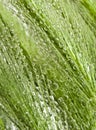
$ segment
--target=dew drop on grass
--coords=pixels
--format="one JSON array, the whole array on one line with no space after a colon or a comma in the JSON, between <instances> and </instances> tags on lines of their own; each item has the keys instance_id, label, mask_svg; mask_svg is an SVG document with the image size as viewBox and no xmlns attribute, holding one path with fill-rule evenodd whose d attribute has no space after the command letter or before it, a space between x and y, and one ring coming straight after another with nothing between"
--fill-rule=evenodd
<instances>
[{"instance_id":1,"label":"dew drop on grass","mask_svg":"<svg viewBox=\"0 0 96 130\"><path fill-rule=\"evenodd\" d=\"M28 110L27 112L25 112L26 115L30 115L29 114Z\"/></svg>"},{"instance_id":2,"label":"dew drop on grass","mask_svg":"<svg viewBox=\"0 0 96 130\"><path fill-rule=\"evenodd\" d=\"M58 90L59 87L57 83L54 82L52 85L52 87L54 90Z\"/></svg>"},{"instance_id":3,"label":"dew drop on grass","mask_svg":"<svg viewBox=\"0 0 96 130\"><path fill-rule=\"evenodd\" d=\"M89 65L87 65L87 72L91 71L90 70Z\"/></svg>"},{"instance_id":4,"label":"dew drop on grass","mask_svg":"<svg viewBox=\"0 0 96 130\"><path fill-rule=\"evenodd\" d=\"M65 48L64 47L63 43L59 43L60 50L61 49Z\"/></svg>"},{"instance_id":5,"label":"dew drop on grass","mask_svg":"<svg viewBox=\"0 0 96 130\"><path fill-rule=\"evenodd\" d=\"M54 97L52 96L50 96L50 98L53 102L54 101Z\"/></svg>"}]
</instances>

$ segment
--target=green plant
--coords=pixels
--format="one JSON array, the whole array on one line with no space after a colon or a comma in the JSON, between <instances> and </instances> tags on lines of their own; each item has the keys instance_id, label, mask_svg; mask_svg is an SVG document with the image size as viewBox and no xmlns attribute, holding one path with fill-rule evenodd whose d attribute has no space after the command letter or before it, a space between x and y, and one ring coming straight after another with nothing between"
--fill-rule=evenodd
<instances>
[{"instance_id":1,"label":"green plant","mask_svg":"<svg viewBox=\"0 0 96 130\"><path fill-rule=\"evenodd\" d=\"M96 4L95 0L45 0L12 0L0 0L0 107L9 119L6 120L12 121L16 129L25 130L96 130L96 50ZM7 123L3 123L3 117L0 124L0 125L5 124L5 128Z\"/></svg>"}]
</instances>

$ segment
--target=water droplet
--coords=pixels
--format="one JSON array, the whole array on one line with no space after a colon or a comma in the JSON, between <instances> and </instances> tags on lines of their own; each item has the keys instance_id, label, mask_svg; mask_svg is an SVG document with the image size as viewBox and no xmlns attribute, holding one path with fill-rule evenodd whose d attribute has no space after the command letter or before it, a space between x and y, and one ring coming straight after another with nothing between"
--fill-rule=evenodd
<instances>
[{"instance_id":1,"label":"water droplet","mask_svg":"<svg viewBox=\"0 0 96 130\"><path fill-rule=\"evenodd\" d=\"M54 90L58 90L59 87L57 83L54 82L52 87Z\"/></svg>"},{"instance_id":2,"label":"water droplet","mask_svg":"<svg viewBox=\"0 0 96 130\"><path fill-rule=\"evenodd\" d=\"M28 110L27 112L25 112L26 115L30 115L29 114Z\"/></svg>"},{"instance_id":3,"label":"water droplet","mask_svg":"<svg viewBox=\"0 0 96 130\"><path fill-rule=\"evenodd\" d=\"M89 65L87 65L87 72L91 71L90 70Z\"/></svg>"}]
</instances>

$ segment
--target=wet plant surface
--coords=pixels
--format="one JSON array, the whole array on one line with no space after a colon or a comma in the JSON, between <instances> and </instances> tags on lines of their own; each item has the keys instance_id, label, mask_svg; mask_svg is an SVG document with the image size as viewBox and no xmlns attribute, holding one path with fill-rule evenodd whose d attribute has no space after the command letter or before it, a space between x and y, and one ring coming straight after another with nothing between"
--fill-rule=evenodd
<instances>
[{"instance_id":1,"label":"wet plant surface","mask_svg":"<svg viewBox=\"0 0 96 130\"><path fill-rule=\"evenodd\" d=\"M95 0L29 0L0 0L0 130L96 130L96 4Z\"/></svg>"}]
</instances>

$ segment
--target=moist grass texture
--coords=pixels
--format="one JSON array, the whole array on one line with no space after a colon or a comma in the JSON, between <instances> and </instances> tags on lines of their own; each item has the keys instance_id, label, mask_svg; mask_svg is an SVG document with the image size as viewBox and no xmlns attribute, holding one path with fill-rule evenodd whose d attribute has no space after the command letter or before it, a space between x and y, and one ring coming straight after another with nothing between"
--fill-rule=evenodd
<instances>
[{"instance_id":1,"label":"moist grass texture","mask_svg":"<svg viewBox=\"0 0 96 130\"><path fill-rule=\"evenodd\" d=\"M0 0L0 130L96 130L96 1L94 0L11 0Z\"/></svg>"}]
</instances>

